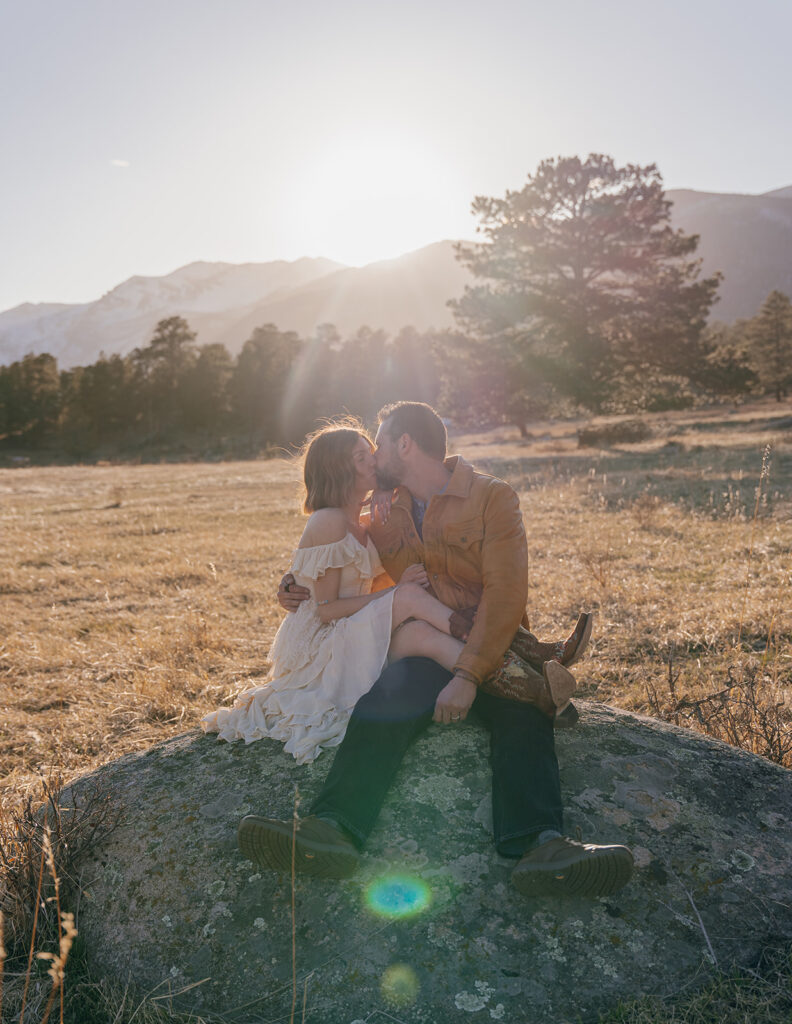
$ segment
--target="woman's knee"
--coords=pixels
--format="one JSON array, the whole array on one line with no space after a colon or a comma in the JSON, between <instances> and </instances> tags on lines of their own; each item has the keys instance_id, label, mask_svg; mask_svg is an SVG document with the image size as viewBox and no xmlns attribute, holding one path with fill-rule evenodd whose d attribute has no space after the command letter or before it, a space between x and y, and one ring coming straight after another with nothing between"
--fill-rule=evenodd
<instances>
[{"instance_id":1,"label":"woman's knee","mask_svg":"<svg viewBox=\"0 0 792 1024\"><path fill-rule=\"evenodd\" d=\"M393 601L394 615L401 620L411 614L418 605L426 592L418 584L412 583L405 583L398 585L395 591Z\"/></svg>"},{"instance_id":2,"label":"woman's knee","mask_svg":"<svg viewBox=\"0 0 792 1024\"><path fill-rule=\"evenodd\" d=\"M426 622L419 620L413 620L405 623L399 627L392 639L390 653L391 659L401 658L411 656L431 656L432 644L432 634L437 634L436 630Z\"/></svg>"}]
</instances>

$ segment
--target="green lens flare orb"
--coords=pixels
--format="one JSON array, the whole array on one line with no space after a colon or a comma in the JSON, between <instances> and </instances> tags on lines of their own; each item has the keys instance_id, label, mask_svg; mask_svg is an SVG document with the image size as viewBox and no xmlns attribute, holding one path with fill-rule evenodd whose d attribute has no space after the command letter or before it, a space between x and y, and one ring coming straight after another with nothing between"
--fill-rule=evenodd
<instances>
[{"instance_id":1,"label":"green lens flare orb","mask_svg":"<svg viewBox=\"0 0 792 1024\"><path fill-rule=\"evenodd\" d=\"M366 891L366 901L369 908L378 915L393 919L403 918L419 913L428 907L431 897L430 889L422 880L408 876L391 876L373 881Z\"/></svg>"},{"instance_id":2,"label":"green lens flare orb","mask_svg":"<svg viewBox=\"0 0 792 1024\"><path fill-rule=\"evenodd\" d=\"M420 986L414 970L406 964L394 964L386 969L381 980L381 992L387 1002L401 1006L405 1006L415 1002Z\"/></svg>"}]
</instances>

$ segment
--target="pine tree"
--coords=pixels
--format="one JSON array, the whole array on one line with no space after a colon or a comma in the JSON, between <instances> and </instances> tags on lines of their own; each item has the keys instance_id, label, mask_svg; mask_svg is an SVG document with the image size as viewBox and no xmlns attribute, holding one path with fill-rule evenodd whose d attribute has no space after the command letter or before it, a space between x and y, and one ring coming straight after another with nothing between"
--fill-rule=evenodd
<instances>
[{"instance_id":1,"label":"pine tree","mask_svg":"<svg viewBox=\"0 0 792 1024\"><path fill-rule=\"evenodd\" d=\"M148 431L160 431L182 427L184 421L183 394L183 385L197 358L195 347L196 334L191 330L187 321L183 317L175 316L158 321L151 340L147 346L133 350L131 359L135 372L135 382L139 400L144 413L144 425Z\"/></svg>"},{"instance_id":2,"label":"pine tree","mask_svg":"<svg viewBox=\"0 0 792 1024\"><path fill-rule=\"evenodd\" d=\"M787 295L774 289L768 296L758 314L749 322L748 333L752 362L760 380L767 390L773 392L777 401L787 396L792 380L792 303Z\"/></svg>"},{"instance_id":3,"label":"pine tree","mask_svg":"<svg viewBox=\"0 0 792 1024\"><path fill-rule=\"evenodd\" d=\"M469 288L453 306L460 325L479 345L478 365L501 364L506 407L514 418L532 407L531 395L544 400L554 393L594 412L628 403L645 404L664 390L675 389L679 380L705 379L707 349L700 338L718 286L719 275L700 280L700 262L694 258L698 237L673 230L660 176L654 165L617 167L609 156L591 155L584 161L577 157L543 161L521 191L507 193L504 199L477 197L472 210L481 220L485 243L458 246L458 257L482 283Z\"/></svg>"},{"instance_id":4,"label":"pine tree","mask_svg":"<svg viewBox=\"0 0 792 1024\"><path fill-rule=\"evenodd\" d=\"M291 372L301 350L301 339L293 331L281 332L273 323L257 327L245 343L238 357L229 386L232 402L232 411L239 425L252 439L256 437L259 441L283 443L287 438L284 424L291 398L290 394Z\"/></svg>"}]
</instances>

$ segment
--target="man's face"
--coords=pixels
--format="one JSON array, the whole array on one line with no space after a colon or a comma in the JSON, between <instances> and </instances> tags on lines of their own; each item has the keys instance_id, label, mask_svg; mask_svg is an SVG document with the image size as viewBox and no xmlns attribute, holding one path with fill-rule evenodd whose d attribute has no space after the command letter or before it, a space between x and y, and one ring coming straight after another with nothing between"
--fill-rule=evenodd
<instances>
[{"instance_id":1,"label":"man's face","mask_svg":"<svg viewBox=\"0 0 792 1024\"><path fill-rule=\"evenodd\" d=\"M399 485L403 480L405 468L403 462L396 449L396 444L388 434L389 422L386 418L380 425L375 439L376 449L375 454L377 483L380 488L391 490Z\"/></svg>"}]
</instances>

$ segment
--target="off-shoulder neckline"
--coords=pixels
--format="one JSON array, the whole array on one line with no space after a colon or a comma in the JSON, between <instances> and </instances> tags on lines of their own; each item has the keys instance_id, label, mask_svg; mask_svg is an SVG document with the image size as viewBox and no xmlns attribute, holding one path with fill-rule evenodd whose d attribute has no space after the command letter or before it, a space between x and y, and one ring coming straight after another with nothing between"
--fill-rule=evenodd
<instances>
[{"instance_id":1,"label":"off-shoulder neckline","mask_svg":"<svg viewBox=\"0 0 792 1024\"><path fill-rule=\"evenodd\" d=\"M303 547L298 547L295 551L308 551L320 548L334 546L332 545L342 543L349 537L362 549L367 552L369 544L374 545L369 533L366 536L366 544L363 544L351 531L347 531L344 537L337 541L324 544L320 544Z\"/></svg>"}]
</instances>

